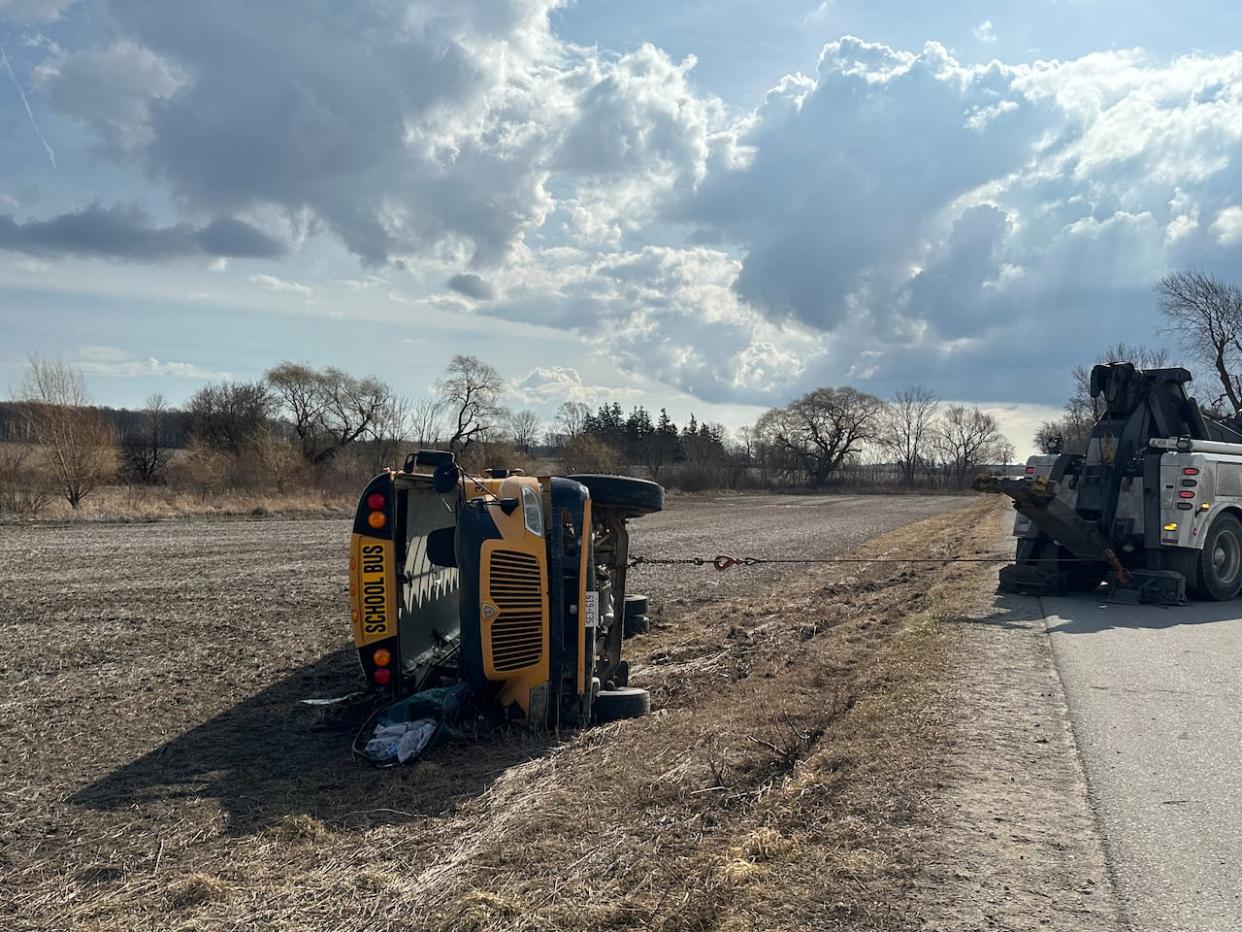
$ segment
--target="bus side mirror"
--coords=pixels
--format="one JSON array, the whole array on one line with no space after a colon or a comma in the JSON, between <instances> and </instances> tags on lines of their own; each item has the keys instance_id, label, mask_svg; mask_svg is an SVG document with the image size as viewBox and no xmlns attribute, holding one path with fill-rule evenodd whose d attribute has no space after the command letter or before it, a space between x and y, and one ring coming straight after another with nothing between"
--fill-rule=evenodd
<instances>
[{"instance_id":1,"label":"bus side mirror","mask_svg":"<svg viewBox=\"0 0 1242 932\"><path fill-rule=\"evenodd\" d=\"M442 463L435 468L432 477L432 485L434 490L441 495L447 494L455 490L459 484L459 469L453 461Z\"/></svg>"}]
</instances>

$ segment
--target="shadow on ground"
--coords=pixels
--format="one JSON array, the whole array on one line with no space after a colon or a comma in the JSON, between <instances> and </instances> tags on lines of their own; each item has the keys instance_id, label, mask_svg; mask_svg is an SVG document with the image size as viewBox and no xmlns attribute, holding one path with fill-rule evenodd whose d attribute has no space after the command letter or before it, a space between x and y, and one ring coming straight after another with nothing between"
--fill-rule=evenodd
<instances>
[{"instance_id":1,"label":"shadow on ground","mask_svg":"<svg viewBox=\"0 0 1242 932\"><path fill-rule=\"evenodd\" d=\"M307 697L346 694L358 686L354 651L346 648L303 667L281 681L78 791L70 800L75 806L112 811L141 808L148 817L202 798L217 801L225 815L229 834L249 834L297 815L311 816L329 826L402 821L440 813L482 793L509 767L542 755L552 746L553 737L506 730L490 730L460 737L430 751L416 768L378 770L353 759L350 744L371 708L363 706L329 716L298 701Z\"/></svg>"},{"instance_id":2,"label":"shadow on ground","mask_svg":"<svg viewBox=\"0 0 1242 932\"><path fill-rule=\"evenodd\" d=\"M1165 629L1177 626L1211 624L1242 620L1242 600L1221 603L1193 601L1181 606L1166 606L1150 604L1132 605L1108 602L1106 587L1095 592L1056 597L1040 597L1001 593L996 594L992 612L986 618L969 620L970 624L1017 630L1042 630L1045 623L1049 634L1091 634L1113 629Z\"/></svg>"},{"instance_id":3,"label":"shadow on ground","mask_svg":"<svg viewBox=\"0 0 1242 932\"><path fill-rule=\"evenodd\" d=\"M1077 634L1090 634L1112 629L1165 629L1178 626L1209 624L1233 621L1242 617L1242 602L1191 602L1182 606L1130 605L1106 602L1104 589L1097 593L1041 599L1050 633Z\"/></svg>"}]
</instances>

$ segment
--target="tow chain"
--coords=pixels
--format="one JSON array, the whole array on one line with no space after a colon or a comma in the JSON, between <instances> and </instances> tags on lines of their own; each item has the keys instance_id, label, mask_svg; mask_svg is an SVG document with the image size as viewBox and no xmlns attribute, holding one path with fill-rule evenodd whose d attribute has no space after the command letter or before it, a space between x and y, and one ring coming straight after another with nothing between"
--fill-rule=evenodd
<instances>
[{"instance_id":1,"label":"tow chain","mask_svg":"<svg viewBox=\"0 0 1242 932\"><path fill-rule=\"evenodd\" d=\"M699 557L685 558L652 558L639 556L630 559L627 565L631 568L644 565L673 565L712 566L720 573L735 566L752 566L768 564L874 564L895 563L906 564L919 563L936 564L959 563L986 563L1013 562L1013 556L971 557L878 558L849 557L845 558L774 558L734 557L722 554L712 558Z\"/></svg>"}]
</instances>

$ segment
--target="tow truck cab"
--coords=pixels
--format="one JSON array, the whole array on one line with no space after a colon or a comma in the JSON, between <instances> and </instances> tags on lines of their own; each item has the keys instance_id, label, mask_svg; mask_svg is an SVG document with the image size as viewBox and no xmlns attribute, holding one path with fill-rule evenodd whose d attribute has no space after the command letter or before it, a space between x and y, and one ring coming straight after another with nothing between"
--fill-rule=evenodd
<instances>
[{"instance_id":1,"label":"tow truck cab","mask_svg":"<svg viewBox=\"0 0 1242 932\"><path fill-rule=\"evenodd\" d=\"M590 494L584 485L566 478L537 478L495 469L480 477L464 475L447 452L422 451L401 470L377 475L361 494L352 529L350 553L350 601L354 641L367 683L391 702L419 690L458 681L467 682L480 705L498 707L505 717L542 729L590 721L592 698L599 687L594 661L599 620ZM434 466L434 473L415 472L415 466Z\"/></svg>"}]
</instances>

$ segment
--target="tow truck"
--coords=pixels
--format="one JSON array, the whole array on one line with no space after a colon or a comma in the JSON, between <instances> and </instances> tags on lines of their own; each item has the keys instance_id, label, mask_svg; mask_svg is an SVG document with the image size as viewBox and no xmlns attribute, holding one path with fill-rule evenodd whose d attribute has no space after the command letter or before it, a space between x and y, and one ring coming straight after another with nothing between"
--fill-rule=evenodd
<instances>
[{"instance_id":1,"label":"tow truck","mask_svg":"<svg viewBox=\"0 0 1242 932\"><path fill-rule=\"evenodd\" d=\"M1126 362L1094 366L1090 381L1091 398L1103 401L1103 413L1095 423L1084 455L1057 449L1030 457L1022 477L980 477L974 485L978 490L1010 496L1017 512L1013 533L1017 540L1015 563L1000 570L1000 590L1032 594L1065 594L1068 590L1093 591L1107 579L1114 601L1181 604L1190 596L1219 601L1234 599L1242 589L1242 434L1218 419L1207 417L1186 390L1192 375L1182 367L1141 370Z\"/></svg>"},{"instance_id":2,"label":"tow truck","mask_svg":"<svg viewBox=\"0 0 1242 932\"><path fill-rule=\"evenodd\" d=\"M353 638L371 697L382 710L433 690L467 693L472 707L496 718L544 730L643 716L651 709L648 691L628 686L628 664L620 656L627 629L645 628L646 598L626 596L630 520L663 509L664 489L652 481L614 476L531 477L518 470L492 469L479 476L466 473L448 451L422 450L406 459L403 469L386 471L367 484L357 505L350 543L350 595Z\"/></svg>"}]
</instances>

